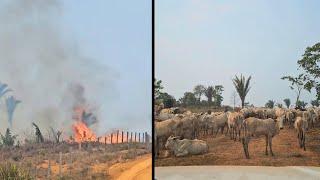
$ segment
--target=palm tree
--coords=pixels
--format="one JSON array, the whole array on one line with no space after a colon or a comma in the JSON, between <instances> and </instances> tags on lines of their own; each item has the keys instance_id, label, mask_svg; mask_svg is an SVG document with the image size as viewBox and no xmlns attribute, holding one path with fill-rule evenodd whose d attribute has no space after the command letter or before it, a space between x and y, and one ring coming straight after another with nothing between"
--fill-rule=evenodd
<instances>
[{"instance_id":1,"label":"palm tree","mask_svg":"<svg viewBox=\"0 0 320 180\"><path fill-rule=\"evenodd\" d=\"M10 127L11 129L12 127L12 122L14 110L15 110L17 105L20 103L21 103L21 101L16 99L12 96L8 97L6 100L6 104L8 116L8 120Z\"/></svg>"},{"instance_id":2,"label":"palm tree","mask_svg":"<svg viewBox=\"0 0 320 180\"><path fill-rule=\"evenodd\" d=\"M195 96L196 95L198 98L198 102L202 101L201 100L201 96L205 93L205 87L204 86L199 84L200 85L196 85L193 90Z\"/></svg>"},{"instance_id":3,"label":"palm tree","mask_svg":"<svg viewBox=\"0 0 320 180\"><path fill-rule=\"evenodd\" d=\"M266 108L274 108L275 101L271 100L268 100L268 101L265 105Z\"/></svg>"},{"instance_id":4,"label":"palm tree","mask_svg":"<svg viewBox=\"0 0 320 180\"><path fill-rule=\"evenodd\" d=\"M288 98L287 98L283 100L287 108L289 108L291 103L290 99Z\"/></svg>"},{"instance_id":5,"label":"palm tree","mask_svg":"<svg viewBox=\"0 0 320 180\"><path fill-rule=\"evenodd\" d=\"M0 82L0 98L5 94L13 90L10 89L7 89L8 85Z\"/></svg>"},{"instance_id":6,"label":"palm tree","mask_svg":"<svg viewBox=\"0 0 320 180\"><path fill-rule=\"evenodd\" d=\"M251 77L250 75L247 79L241 74L239 79L238 75L237 77L236 75L234 79L233 78L233 83L239 96L241 100L242 105L242 109L245 105L245 100L246 96L251 88L250 86L249 88Z\"/></svg>"}]
</instances>

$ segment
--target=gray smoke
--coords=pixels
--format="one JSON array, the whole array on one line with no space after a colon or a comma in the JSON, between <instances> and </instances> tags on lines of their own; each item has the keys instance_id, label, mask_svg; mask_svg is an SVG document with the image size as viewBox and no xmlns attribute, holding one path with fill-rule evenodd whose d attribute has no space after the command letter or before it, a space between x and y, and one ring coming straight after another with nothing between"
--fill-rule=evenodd
<instances>
[{"instance_id":1,"label":"gray smoke","mask_svg":"<svg viewBox=\"0 0 320 180\"><path fill-rule=\"evenodd\" d=\"M51 126L70 133L72 121L72 109L76 104L84 103L92 107L96 110L95 114L103 117L97 119L107 119L104 112L98 112L101 105L112 100L115 84L116 76L113 71L96 60L85 57L81 53L81 47L77 47L71 37L65 38L63 33L60 19L63 15L62 8L58 0L8 0L0 2L0 81L7 84L13 91L6 96L13 95L23 102L15 110L13 125L13 131L22 131L27 127L31 126L31 122L36 122L40 128L48 128ZM8 125L6 121L7 117L2 97L0 108L0 113L1 133Z\"/></svg>"}]
</instances>

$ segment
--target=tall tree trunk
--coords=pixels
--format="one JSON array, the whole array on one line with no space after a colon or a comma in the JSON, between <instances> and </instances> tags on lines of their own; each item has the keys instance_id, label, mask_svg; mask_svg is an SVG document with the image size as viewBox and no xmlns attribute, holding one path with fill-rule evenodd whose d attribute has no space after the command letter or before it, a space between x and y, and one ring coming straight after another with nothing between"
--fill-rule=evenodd
<instances>
[{"instance_id":1,"label":"tall tree trunk","mask_svg":"<svg viewBox=\"0 0 320 180\"><path fill-rule=\"evenodd\" d=\"M244 108L245 104L245 98L241 98L242 108Z\"/></svg>"},{"instance_id":2,"label":"tall tree trunk","mask_svg":"<svg viewBox=\"0 0 320 180\"><path fill-rule=\"evenodd\" d=\"M212 103L212 97L208 97L208 104L211 105Z\"/></svg>"}]
</instances>

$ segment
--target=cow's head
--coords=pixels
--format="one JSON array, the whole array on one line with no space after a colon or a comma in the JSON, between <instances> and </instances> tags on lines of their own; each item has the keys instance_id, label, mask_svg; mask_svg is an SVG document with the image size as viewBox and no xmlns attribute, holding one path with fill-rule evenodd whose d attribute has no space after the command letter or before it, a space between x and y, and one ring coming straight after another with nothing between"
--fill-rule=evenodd
<instances>
[{"instance_id":1,"label":"cow's head","mask_svg":"<svg viewBox=\"0 0 320 180\"><path fill-rule=\"evenodd\" d=\"M178 137L170 136L167 140L165 146L166 149L173 149L174 145L179 138Z\"/></svg>"},{"instance_id":2,"label":"cow's head","mask_svg":"<svg viewBox=\"0 0 320 180\"><path fill-rule=\"evenodd\" d=\"M284 127L283 122L285 117L284 116L280 116L282 117L277 117L279 118L275 119L275 121L277 124L279 128L279 130L282 130Z\"/></svg>"}]
</instances>

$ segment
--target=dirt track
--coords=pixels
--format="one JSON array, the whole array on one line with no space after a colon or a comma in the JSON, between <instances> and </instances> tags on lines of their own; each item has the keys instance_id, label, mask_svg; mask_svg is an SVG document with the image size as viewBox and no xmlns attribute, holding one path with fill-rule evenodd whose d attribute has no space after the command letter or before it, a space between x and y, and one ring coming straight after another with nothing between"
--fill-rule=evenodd
<instances>
[{"instance_id":1,"label":"dirt track","mask_svg":"<svg viewBox=\"0 0 320 180\"><path fill-rule=\"evenodd\" d=\"M204 138L208 143L210 148L208 154L202 155L177 158L171 156L168 158L160 158L156 160L156 166L179 166L202 165L230 165L253 166L320 166L320 128L308 130L306 141L306 151L304 151L298 147L297 136L293 128L284 127L286 129L281 130L279 135L273 138L273 151L275 155L274 157L265 155L265 138L252 139L249 145L249 150L251 159L245 159L241 142L230 140L229 136L227 136L220 134L215 138Z\"/></svg>"},{"instance_id":2,"label":"dirt track","mask_svg":"<svg viewBox=\"0 0 320 180\"><path fill-rule=\"evenodd\" d=\"M145 155L138 159L130 162L125 163L121 163L113 165L109 170L112 179L123 180L147 180L151 179L152 173L152 161L150 153L149 155Z\"/></svg>"}]
</instances>

